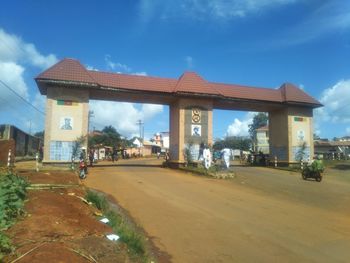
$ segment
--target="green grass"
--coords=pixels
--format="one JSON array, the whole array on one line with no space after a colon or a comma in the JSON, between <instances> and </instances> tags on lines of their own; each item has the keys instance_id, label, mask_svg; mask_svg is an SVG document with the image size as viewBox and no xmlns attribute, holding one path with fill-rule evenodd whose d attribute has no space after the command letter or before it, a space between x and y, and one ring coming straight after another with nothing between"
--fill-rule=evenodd
<instances>
[{"instance_id":1,"label":"green grass","mask_svg":"<svg viewBox=\"0 0 350 263\"><path fill-rule=\"evenodd\" d=\"M24 201L26 197L26 188L29 184L24 179L12 173L2 172L0 174L0 262L4 256L14 250L10 240L3 232L13 225L18 217L24 214Z\"/></svg>"},{"instance_id":2,"label":"green grass","mask_svg":"<svg viewBox=\"0 0 350 263\"><path fill-rule=\"evenodd\" d=\"M145 262L149 261L146 249L145 240L144 236L137 231L121 214L115 212L110 206L106 198L101 194L88 190L86 197L87 200L95 205L98 209L102 211L105 217L109 219L108 225L112 227L116 234L120 235L120 240L127 245L129 251L131 256L135 256Z\"/></svg>"},{"instance_id":3,"label":"green grass","mask_svg":"<svg viewBox=\"0 0 350 263\"><path fill-rule=\"evenodd\" d=\"M324 160L324 166L325 164L326 168L330 168L342 170L350 170L350 160Z\"/></svg>"},{"instance_id":4,"label":"green grass","mask_svg":"<svg viewBox=\"0 0 350 263\"><path fill-rule=\"evenodd\" d=\"M212 177L215 174L223 170L223 168L219 165L216 164L211 166L208 170L202 165L200 164L196 166L190 164L190 165L183 167L179 167L179 169L185 171L200 175L204 176L208 176Z\"/></svg>"}]
</instances>

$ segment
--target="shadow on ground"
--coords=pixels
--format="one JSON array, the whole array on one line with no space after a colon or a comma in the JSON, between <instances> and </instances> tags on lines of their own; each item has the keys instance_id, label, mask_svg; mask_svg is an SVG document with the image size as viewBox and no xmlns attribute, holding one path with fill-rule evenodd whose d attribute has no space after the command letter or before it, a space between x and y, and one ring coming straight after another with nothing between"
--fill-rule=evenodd
<instances>
[{"instance_id":1,"label":"shadow on ground","mask_svg":"<svg viewBox=\"0 0 350 263\"><path fill-rule=\"evenodd\" d=\"M132 163L128 164L122 163L124 164L120 164L114 163L116 164L96 164L92 167L163 167L162 165L158 164L138 164Z\"/></svg>"},{"instance_id":2,"label":"shadow on ground","mask_svg":"<svg viewBox=\"0 0 350 263\"><path fill-rule=\"evenodd\" d=\"M334 169L343 170L350 170L350 164L338 164L336 166L335 164L332 168Z\"/></svg>"}]
</instances>

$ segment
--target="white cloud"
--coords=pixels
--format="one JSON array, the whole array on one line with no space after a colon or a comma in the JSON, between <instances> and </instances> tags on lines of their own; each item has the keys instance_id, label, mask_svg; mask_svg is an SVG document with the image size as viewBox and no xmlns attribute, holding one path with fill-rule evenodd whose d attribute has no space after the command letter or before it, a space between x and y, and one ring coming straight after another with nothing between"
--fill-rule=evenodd
<instances>
[{"instance_id":1,"label":"white cloud","mask_svg":"<svg viewBox=\"0 0 350 263\"><path fill-rule=\"evenodd\" d=\"M86 69L88 70L95 71L100 71L98 69L90 65L86 65Z\"/></svg>"},{"instance_id":2,"label":"white cloud","mask_svg":"<svg viewBox=\"0 0 350 263\"><path fill-rule=\"evenodd\" d=\"M124 64L117 62L112 61L111 56L107 54L104 59L107 67L110 70L114 71L114 73L125 74L125 73L128 74L141 76L145 76L149 75L144 71L140 71L132 72L132 68L125 64ZM100 70L90 65L88 65L85 67L89 70L99 71Z\"/></svg>"},{"instance_id":3,"label":"white cloud","mask_svg":"<svg viewBox=\"0 0 350 263\"><path fill-rule=\"evenodd\" d=\"M156 115L157 114L163 111L163 105L151 104L143 104L142 107L141 111L143 118L145 121L150 119Z\"/></svg>"},{"instance_id":4,"label":"white cloud","mask_svg":"<svg viewBox=\"0 0 350 263\"><path fill-rule=\"evenodd\" d=\"M57 62L56 56L52 54L46 55L42 55L36 48L34 44L25 42L18 36L11 34L0 28L0 80L4 82L10 89L0 83L0 106L1 120L7 123L16 125L18 127L27 131L31 130L32 131L42 129L44 124L43 115L22 101L15 93L16 93L26 100L31 102L36 107L43 111L44 111L45 101L45 97L40 95L35 87L36 92L32 93L30 92L30 88L26 82L24 76L28 68L36 68L45 69ZM14 92L10 91L11 88Z\"/></svg>"},{"instance_id":5,"label":"white cloud","mask_svg":"<svg viewBox=\"0 0 350 263\"><path fill-rule=\"evenodd\" d=\"M350 134L350 127L347 127L346 130L346 132L349 136Z\"/></svg>"},{"instance_id":6,"label":"white cloud","mask_svg":"<svg viewBox=\"0 0 350 263\"><path fill-rule=\"evenodd\" d=\"M350 123L350 103L349 105L350 97L350 80L341 80L332 87L325 90L324 91L321 96L320 101L324 106L315 110L315 122L341 123Z\"/></svg>"},{"instance_id":7,"label":"white cloud","mask_svg":"<svg viewBox=\"0 0 350 263\"><path fill-rule=\"evenodd\" d=\"M189 56L186 56L185 59L186 64L188 69L189 69L193 68L194 64L194 62L193 57Z\"/></svg>"},{"instance_id":8,"label":"white cloud","mask_svg":"<svg viewBox=\"0 0 350 263\"><path fill-rule=\"evenodd\" d=\"M90 110L94 110L94 116L91 121L92 121L92 125L101 130L105 126L110 125L114 126L117 130L120 133L124 136L130 137L135 135L139 135L139 126L135 123L139 120L142 120L144 122L150 120L155 116L163 111L163 105L143 104L140 111L133 103L118 102L94 101L90 101Z\"/></svg>"},{"instance_id":9,"label":"white cloud","mask_svg":"<svg viewBox=\"0 0 350 263\"><path fill-rule=\"evenodd\" d=\"M249 134L249 127L248 125L252 123L254 116L258 113L254 112L249 112L244 116L243 120L240 120L236 118L234 119L233 123L228 126L227 131L227 135L230 136L248 136Z\"/></svg>"},{"instance_id":10,"label":"white cloud","mask_svg":"<svg viewBox=\"0 0 350 263\"><path fill-rule=\"evenodd\" d=\"M20 95L26 99L28 99L28 89L26 84L23 78L23 73L25 69L20 65L17 64L13 62L2 62L0 59L0 78L3 82ZM0 84L1 98L5 99L10 101L11 99L14 95L9 89L2 84Z\"/></svg>"},{"instance_id":11,"label":"white cloud","mask_svg":"<svg viewBox=\"0 0 350 263\"><path fill-rule=\"evenodd\" d=\"M133 75L143 76L147 76L148 75L145 71L141 71L141 72L130 73Z\"/></svg>"},{"instance_id":12,"label":"white cloud","mask_svg":"<svg viewBox=\"0 0 350 263\"><path fill-rule=\"evenodd\" d=\"M37 108L43 112L45 112L46 102L46 96L41 95L38 91L35 95L33 102L33 105Z\"/></svg>"},{"instance_id":13,"label":"white cloud","mask_svg":"<svg viewBox=\"0 0 350 263\"><path fill-rule=\"evenodd\" d=\"M105 54L105 61L107 65L108 68L112 70L120 70L124 72L130 72L131 70L131 68L125 64L124 64L117 62L112 61L111 56L107 54L106 56Z\"/></svg>"},{"instance_id":14,"label":"white cloud","mask_svg":"<svg viewBox=\"0 0 350 263\"><path fill-rule=\"evenodd\" d=\"M314 112L314 128L317 135L323 134L328 131L332 130L330 134L340 133L344 133L344 129L348 133L350 127L346 129L343 125L349 124L350 122L350 80L341 80L333 86L325 90L324 91L321 96L320 101L325 107L317 108ZM333 126L338 125L335 129L329 128Z\"/></svg>"},{"instance_id":15,"label":"white cloud","mask_svg":"<svg viewBox=\"0 0 350 263\"><path fill-rule=\"evenodd\" d=\"M332 33L337 32L346 31L350 29L350 2L346 1L326 1L314 8L313 12L307 17L299 22L295 24L295 26L285 31L284 35L278 36L278 39L274 39L271 43L272 47L288 46L302 44Z\"/></svg>"},{"instance_id":16,"label":"white cloud","mask_svg":"<svg viewBox=\"0 0 350 263\"><path fill-rule=\"evenodd\" d=\"M204 0L200 1L196 0L141 0L139 5L142 22L149 22L153 17L157 16L162 19L167 19L170 17L176 17L180 15L184 15L194 19L206 19L210 18L217 19L228 19L245 17L251 14L257 13L281 6L296 2L299 0Z\"/></svg>"},{"instance_id":17,"label":"white cloud","mask_svg":"<svg viewBox=\"0 0 350 263\"><path fill-rule=\"evenodd\" d=\"M39 53L36 48L32 43L27 43L23 41L20 37L6 33L3 29L0 28L0 61L5 62L12 62L22 64L29 64L40 68L45 69L51 66L58 61L57 60L56 56L52 54L45 56Z\"/></svg>"},{"instance_id":18,"label":"white cloud","mask_svg":"<svg viewBox=\"0 0 350 263\"><path fill-rule=\"evenodd\" d=\"M208 0L210 1L205 1L206 3L205 9L207 13L221 18L244 17L251 13L261 12L281 5L284 5L296 2L295 0L233 0L229 1L225 0L216 0L212 1ZM198 3L198 1L191 1L194 3Z\"/></svg>"}]
</instances>

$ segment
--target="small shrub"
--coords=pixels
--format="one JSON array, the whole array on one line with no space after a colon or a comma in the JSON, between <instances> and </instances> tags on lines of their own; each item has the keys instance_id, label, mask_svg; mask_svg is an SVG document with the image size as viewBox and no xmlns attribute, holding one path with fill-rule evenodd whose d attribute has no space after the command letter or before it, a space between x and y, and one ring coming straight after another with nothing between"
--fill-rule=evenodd
<instances>
[{"instance_id":1,"label":"small shrub","mask_svg":"<svg viewBox=\"0 0 350 263\"><path fill-rule=\"evenodd\" d=\"M147 257L146 252L144 240L143 235L139 234L132 228L128 222L126 222L122 216L111 209L106 198L102 195L92 191L88 191L86 197L87 200L92 203L100 210L104 213L105 217L109 219L108 225L112 227L115 232L120 236L120 240L127 245L132 255L136 255L144 259Z\"/></svg>"},{"instance_id":2,"label":"small shrub","mask_svg":"<svg viewBox=\"0 0 350 263\"><path fill-rule=\"evenodd\" d=\"M4 255L10 253L13 248L11 244L10 240L2 231L7 229L14 224L17 217L24 214L24 201L26 197L26 188L28 184L24 179L13 174L6 173L2 173L0 176L0 262Z\"/></svg>"},{"instance_id":3,"label":"small shrub","mask_svg":"<svg viewBox=\"0 0 350 263\"><path fill-rule=\"evenodd\" d=\"M10 240L4 233L0 232L0 261L1 263L2 258L7 254L11 253L13 251L13 247Z\"/></svg>"},{"instance_id":4,"label":"small shrub","mask_svg":"<svg viewBox=\"0 0 350 263\"><path fill-rule=\"evenodd\" d=\"M103 211L107 210L109 206L108 203L108 202L105 197L96 193L92 191L87 191L87 193L86 197L87 201L91 202L92 203L96 206L96 208L102 211Z\"/></svg>"}]
</instances>

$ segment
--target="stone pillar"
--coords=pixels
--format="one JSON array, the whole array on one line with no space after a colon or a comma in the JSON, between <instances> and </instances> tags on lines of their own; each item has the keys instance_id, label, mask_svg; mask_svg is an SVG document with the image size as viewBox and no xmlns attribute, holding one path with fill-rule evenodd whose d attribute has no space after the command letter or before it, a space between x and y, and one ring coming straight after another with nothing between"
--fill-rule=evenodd
<instances>
[{"instance_id":1,"label":"stone pillar","mask_svg":"<svg viewBox=\"0 0 350 263\"><path fill-rule=\"evenodd\" d=\"M85 148L87 144L88 122L89 100L89 94L88 90L82 89L74 89L59 87L48 87L47 92L45 128L44 149L44 163L53 162L70 162L73 142L78 138L86 135Z\"/></svg>"},{"instance_id":2,"label":"stone pillar","mask_svg":"<svg viewBox=\"0 0 350 263\"><path fill-rule=\"evenodd\" d=\"M305 160L312 157L314 153L313 136L313 114L312 109L303 107L287 107L280 110L269 112L269 134L270 154L272 158L277 157L279 162L284 162L285 164L299 162L301 157Z\"/></svg>"},{"instance_id":3,"label":"stone pillar","mask_svg":"<svg viewBox=\"0 0 350 263\"><path fill-rule=\"evenodd\" d=\"M170 105L170 149L170 159L173 164L183 164L185 161L184 153L186 148L189 148L192 154L192 158L195 162L198 160L199 148L201 143L209 145L212 145L213 140L212 135L212 100L188 99L178 99L177 101Z\"/></svg>"}]
</instances>

